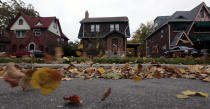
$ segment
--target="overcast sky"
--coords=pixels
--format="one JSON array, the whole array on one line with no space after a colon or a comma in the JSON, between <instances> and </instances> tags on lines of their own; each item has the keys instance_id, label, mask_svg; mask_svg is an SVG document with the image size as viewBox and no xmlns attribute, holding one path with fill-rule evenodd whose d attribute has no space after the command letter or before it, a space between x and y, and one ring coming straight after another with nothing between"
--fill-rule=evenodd
<instances>
[{"instance_id":1,"label":"overcast sky","mask_svg":"<svg viewBox=\"0 0 210 109\"><path fill-rule=\"evenodd\" d=\"M79 21L83 19L85 16L85 11L88 10L89 12L90 17L107 17L126 16L129 18L130 26L130 30L132 34L137 29L141 23L145 23L149 21L152 21L158 16L172 15L175 11L186 11L190 10L196 6L203 2L202 0L21 0L27 3L31 3L40 14L43 17L56 16L60 21L62 29L64 33L71 41L77 40L80 25ZM205 4L210 7L210 0L204 0Z\"/></svg>"}]
</instances>

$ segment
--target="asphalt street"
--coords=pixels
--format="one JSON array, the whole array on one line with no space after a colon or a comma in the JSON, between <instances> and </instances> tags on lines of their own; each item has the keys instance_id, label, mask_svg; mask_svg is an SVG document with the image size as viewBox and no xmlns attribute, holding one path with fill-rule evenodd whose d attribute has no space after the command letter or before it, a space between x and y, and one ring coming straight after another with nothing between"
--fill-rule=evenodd
<instances>
[{"instance_id":1,"label":"asphalt street","mask_svg":"<svg viewBox=\"0 0 210 109\"><path fill-rule=\"evenodd\" d=\"M98 79L90 80L74 79L71 81L63 81L61 85L51 94L47 96L41 95L39 91L31 89L25 92L24 93L20 87L12 88L0 78L0 109L210 109L210 98L197 97L193 97L184 100L176 98L176 94L180 93L184 90L188 89L196 91L201 91L210 94L210 83L203 82L199 80L177 79L159 79L145 80L136 83L131 80L121 79L123 80L112 80ZM83 99L83 103L81 105L69 103L63 100L63 97L72 95L77 94ZM105 90L109 88L113 88L111 94L104 102L100 101L103 95Z\"/></svg>"}]
</instances>

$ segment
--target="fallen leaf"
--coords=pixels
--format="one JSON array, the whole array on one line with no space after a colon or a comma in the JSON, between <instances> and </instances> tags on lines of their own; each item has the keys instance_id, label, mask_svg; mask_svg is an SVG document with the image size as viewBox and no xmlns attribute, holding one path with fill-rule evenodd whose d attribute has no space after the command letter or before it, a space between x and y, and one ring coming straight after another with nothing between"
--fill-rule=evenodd
<instances>
[{"instance_id":1,"label":"fallen leaf","mask_svg":"<svg viewBox=\"0 0 210 109\"><path fill-rule=\"evenodd\" d=\"M75 93L75 95L68 97L64 97L62 98L66 101L71 101L73 103L77 104L81 104L82 102L81 98L77 95Z\"/></svg>"},{"instance_id":2,"label":"fallen leaf","mask_svg":"<svg viewBox=\"0 0 210 109\"><path fill-rule=\"evenodd\" d=\"M179 94L177 94L176 97L180 99L188 99L189 97L190 96Z\"/></svg>"},{"instance_id":3,"label":"fallen leaf","mask_svg":"<svg viewBox=\"0 0 210 109\"><path fill-rule=\"evenodd\" d=\"M19 81L15 79L11 78L6 75L4 78L4 80L10 84L11 88L17 87L19 85Z\"/></svg>"},{"instance_id":4,"label":"fallen leaf","mask_svg":"<svg viewBox=\"0 0 210 109\"><path fill-rule=\"evenodd\" d=\"M82 52L78 51L76 51L77 56L80 56L78 57L82 56Z\"/></svg>"},{"instance_id":5,"label":"fallen leaf","mask_svg":"<svg viewBox=\"0 0 210 109\"><path fill-rule=\"evenodd\" d=\"M0 71L3 71L3 67L0 66Z\"/></svg>"},{"instance_id":6,"label":"fallen leaf","mask_svg":"<svg viewBox=\"0 0 210 109\"><path fill-rule=\"evenodd\" d=\"M7 66L7 71L4 75L4 80L9 83L12 88L18 86L19 84L20 79L24 77L25 75L22 73L17 69L16 68L14 63L8 63Z\"/></svg>"},{"instance_id":7,"label":"fallen leaf","mask_svg":"<svg viewBox=\"0 0 210 109\"><path fill-rule=\"evenodd\" d=\"M138 82L142 81L142 77L138 76L137 76L132 79L134 82Z\"/></svg>"},{"instance_id":8,"label":"fallen leaf","mask_svg":"<svg viewBox=\"0 0 210 109\"><path fill-rule=\"evenodd\" d=\"M184 90L186 91L182 91L182 94L188 96L192 96L196 94L196 92L194 91L188 90Z\"/></svg>"},{"instance_id":9,"label":"fallen leaf","mask_svg":"<svg viewBox=\"0 0 210 109\"><path fill-rule=\"evenodd\" d=\"M20 86L22 87L23 91L27 90L27 89L31 88L31 84L30 83L32 76L35 71L35 68L34 70L30 69L29 69L23 74L25 74L25 78L24 76L20 81Z\"/></svg>"},{"instance_id":10,"label":"fallen leaf","mask_svg":"<svg viewBox=\"0 0 210 109\"><path fill-rule=\"evenodd\" d=\"M50 62L54 60L55 58L52 56L46 53L44 53L44 61L46 62Z\"/></svg>"},{"instance_id":11,"label":"fallen leaf","mask_svg":"<svg viewBox=\"0 0 210 109\"><path fill-rule=\"evenodd\" d=\"M206 77L208 78L203 79L203 81L208 82L210 82L210 76Z\"/></svg>"},{"instance_id":12,"label":"fallen leaf","mask_svg":"<svg viewBox=\"0 0 210 109\"><path fill-rule=\"evenodd\" d=\"M99 67L101 68L98 68L98 70L101 74L105 73L105 71L103 67Z\"/></svg>"},{"instance_id":13,"label":"fallen leaf","mask_svg":"<svg viewBox=\"0 0 210 109\"><path fill-rule=\"evenodd\" d=\"M111 88L110 88L106 90L101 100L102 101L104 101L111 93Z\"/></svg>"},{"instance_id":14,"label":"fallen leaf","mask_svg":"<svg viewBox=\"0 0 210 109\"><path fill-rule=\"evenodd\" d=\"M32 88L37 89L41 89L41 94L46 95L50 94L52 92L61 84L62 76L58 70L47 68L42 68L33 73L31 81L30 81Z\"/></svg>"},{"instance_id":15,"label":"fallen leaf","mask_svg":"<svg viewBox=\"0 0 210 109\"><path fill-rule=\"evenodd\" d=\"M195 94L203 97L206 97L207 99L208 95L209 94L202 92L198 92Z\"/></svg>"}]
</instances>

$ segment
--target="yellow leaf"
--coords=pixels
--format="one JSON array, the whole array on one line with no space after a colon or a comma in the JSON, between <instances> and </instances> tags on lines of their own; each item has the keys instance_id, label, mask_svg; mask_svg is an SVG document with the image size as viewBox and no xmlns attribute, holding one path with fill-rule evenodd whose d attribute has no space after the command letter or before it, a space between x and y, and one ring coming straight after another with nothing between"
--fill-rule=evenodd
<instances>
[{"instance_id":1,"label":"yellow leaf","mask_svg":"<svg viewBox=\"0 0 210 109\"><path fill-rule=\"evenodd\" d=\"M188 99L189 97L190 96L179 94L177 94L176 97L180 99Z\"/></svg>"},{"instance_id":2,"label":"yellow leaf","mask_svg":"<svg viewBox=\"0 0 210 109\"><path fill-rule=\"evenodd\" d=\"M143 79L141 78L143 77L137 76L132 79L134 82L139 82Z\"/></svg>"},{"instance_id":3,"label":"yellow leaf","mask_svg":"<svg viewBox=\"0 0 210 109\"><path fill-rule=\"evenodd\" d=\"M58 70L47 68L42 68L37 71L33 73L31 81L30 81L32 88L37 89L41 89L41 94L46 95L50 94L53 91L60 85L62 78L62 76Z\"/></svg>"},{"instance_id":4,"label":"yellow leaf","mask_svg":"<svg viewBox=\"0 0 210 109\"><path fill-rule=\"evenodd\" d=\"M98 71L102 74L106 72L105 71L104 68L100 67L99 69L98 67Z\"/></svg>"},{"instance_id":5,"label":"yellow leaf","mask_svg":"<svg viewBox=\"0 0 210 109\"><path fill-rule=\"evenodd\" d=\"M183 94L187 96L192 96L196 94L196 92L189 90L184 90L186 91L182 91L182 95Z\"/></svg>"},{"instance_id":6,"label":"yellow leaf","mask_svg":"<svg viewBox=\"0 0 210 109\"><path fill-rule=\"evenodd\" d=\"M78 49L83 49L83 45L81 43L78 47Z\"/></svg>"},{"instance_id":7,"label":"yellow leaf","mask_svg":"<svg viewBox=\"0 0 210 109\"><path fill-rule=\"evenodd\" d=\"M77 56L82 56L82 52L78 51L76 51Z\"/></svg>"},{"instance_id":8,"label":"yellow leaf","mask_svg":"<svg viewBox=\"0 0 210 109\"><path fill-rule=\"evenodd\" d=\"M198 92L195 94L203 97L206 97L207 99L208 95L209 94L202 92Z\"/></svg>"}]
</instances>

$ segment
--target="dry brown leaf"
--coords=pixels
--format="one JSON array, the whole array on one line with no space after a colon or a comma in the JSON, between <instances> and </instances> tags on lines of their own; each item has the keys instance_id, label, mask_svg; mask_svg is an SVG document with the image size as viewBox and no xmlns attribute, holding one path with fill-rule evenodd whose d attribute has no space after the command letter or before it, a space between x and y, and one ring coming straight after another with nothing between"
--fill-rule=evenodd
<instances>
[{"instance_id":1,"label":"dry brown leaf","mask_svg":"<svg viewBox=\"0 0 210 109\"><path fill-rule=\"evenodd\" d=\"M138 76L137 76L132 79L134 82L138 82L142 81L142 77Z\"/></svg>"},{"instance_id":2,"label":"dry brown leaf","mask_svg":"<svg viewBox=\"0 0 210 109\"><path fill-rule=\"evenodd\" d=\"M75 93L75 95L68 97L64 97L62 98L66 101L71 101L73 103L78 104L82 104L82 102L81 98L77 95Z\"/></svg>"},{"instance_id":3,"label":"dry brown leaf","mask_svg":"<svg viewBox=\"0 0 210 109\"><path fill-rule=\"evenodd\" d=\"M20 81L20 86L22 87L23 91L27 90L27 89L31 88L31 86L30 82L33 74L36 70L37 69L31 70L33 69L29 69L23 74L25 74L25 78L24 76Z\"/></svg>"},{"instance_id":4,"label":"dry brown leaf","mask_svg":"<svg viewBox=\"0 0 210 109\"><path fill-rule=\"evenodd\" d=\"M202 80L206 82L210 82L210 76L209 76L204 79Z\"/></svg>"},{"instance_id":5,"label":"dry brown leaf","mask_svg":"<svg viewBox=\"0 0 210 109\"><path fill-rule=\"evenodd\" d=\"M7 74L10 78L19 79L24 78L22 77L26 76L17 69L16 68L14 63L8 63L7 66Z\"/></svg>"},{"instance_id":6,"label":"dry brown leaf","mask_svg":"<svg viewBox=\"0 0 210 109\"><path fill-rule=\"evenodd\" d=\"M102 101L104 101L111 93L111 88L110 88L106 90L101 100Z\"/></svg>"}]
</instances>

